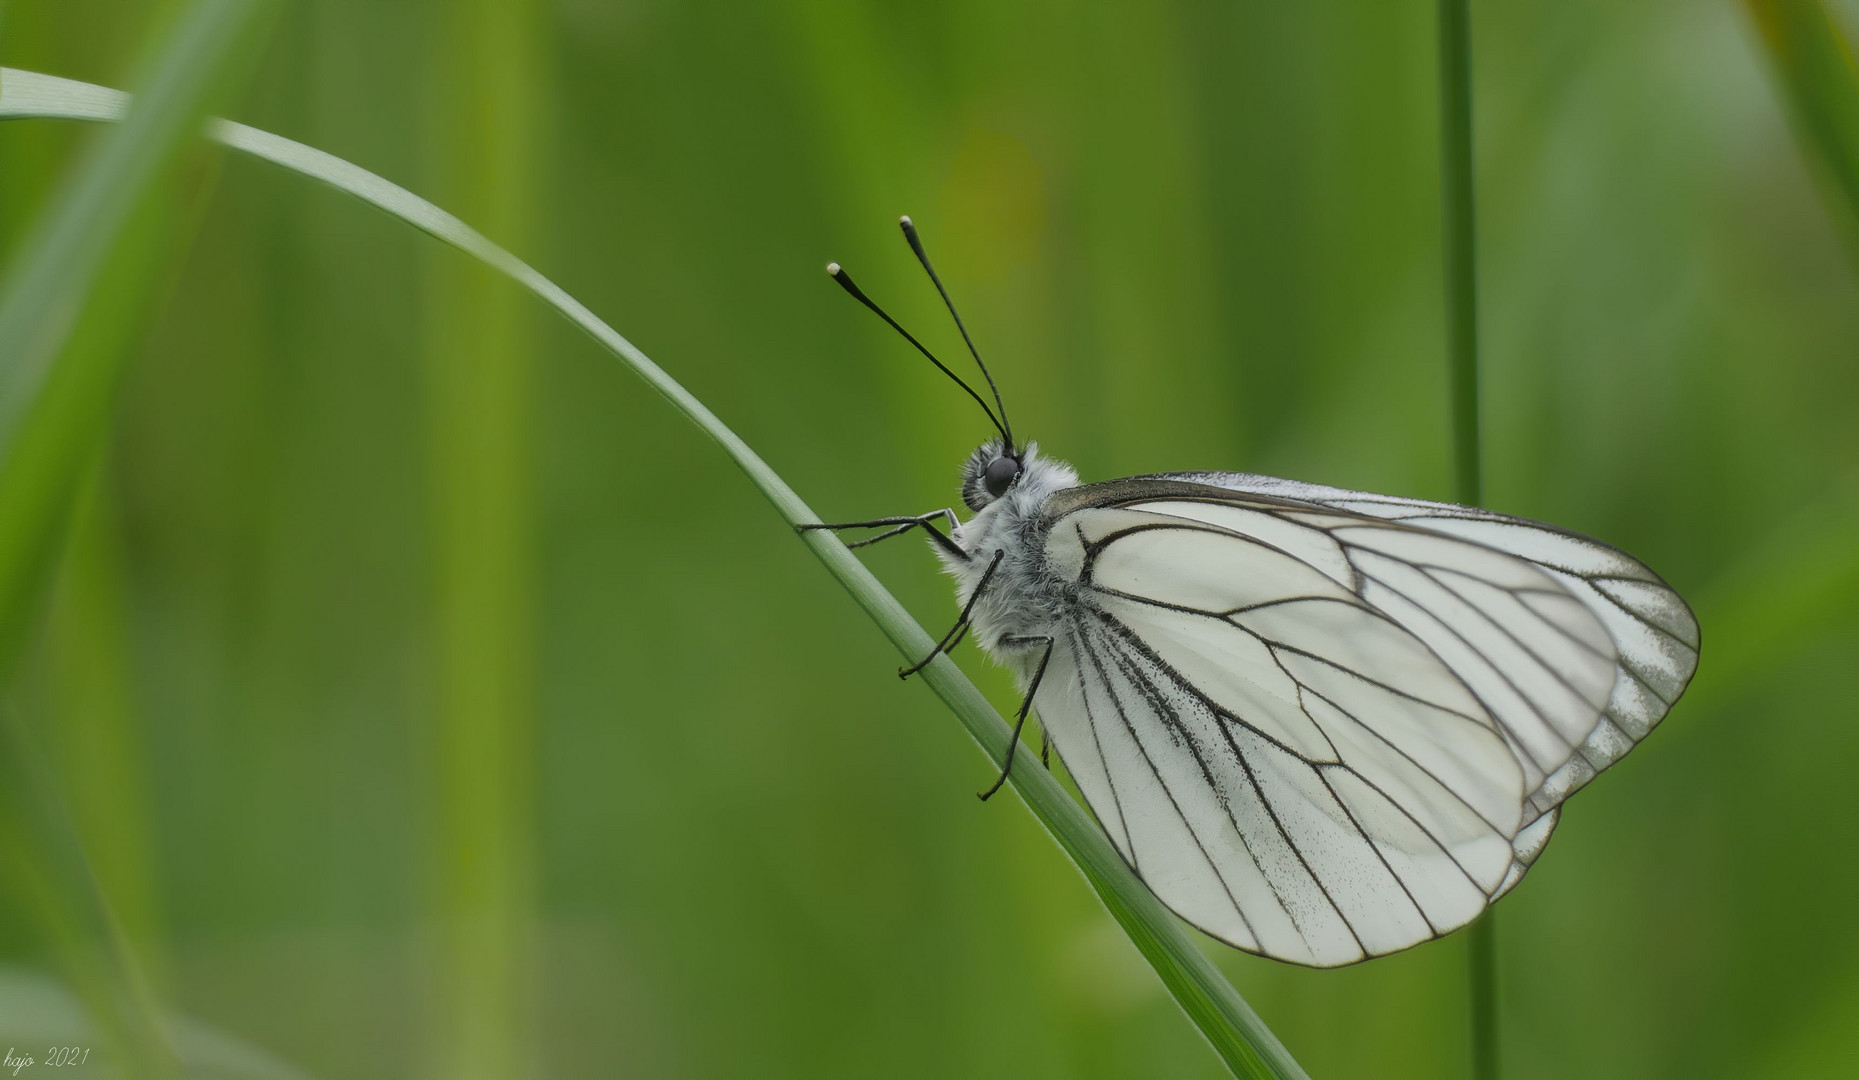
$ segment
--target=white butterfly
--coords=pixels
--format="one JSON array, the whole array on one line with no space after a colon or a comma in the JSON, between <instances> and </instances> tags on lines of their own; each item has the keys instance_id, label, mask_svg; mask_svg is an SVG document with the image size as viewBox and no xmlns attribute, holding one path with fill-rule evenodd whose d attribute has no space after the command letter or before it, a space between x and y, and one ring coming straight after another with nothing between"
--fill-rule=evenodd
<instances>
[{"instance_id":1,"label":"white butterfly","mask_svg":"<svg viewBox=\"0 0 1859 1080\"><path fill-rule=\"evenodd\" d=\"M970 456L961 475L968 522L952 512L815 527L891 526L864 544L923 527L957 582L964 611L937 653L971 627L981 648L1017 673L1024 691L1015 743L1030 707L1115 847L1162 901L1193 925L1232 946L1292 963L1333 967L1404 949L1464 926L1517 883L1550 838L1562 801L1646 737L1684 690L1698 663L1696 618L1664 580L1624 552L1553 526L1463 506L1375 495L1242 473L1179 473L1080 485L1074 470L1014 441L996 390L995 409L930 355L978 401L1001 433ZM904 333L834 265L839 284ZM935 281L909 218L904 233Z\"/></svg>"}]
</instances>

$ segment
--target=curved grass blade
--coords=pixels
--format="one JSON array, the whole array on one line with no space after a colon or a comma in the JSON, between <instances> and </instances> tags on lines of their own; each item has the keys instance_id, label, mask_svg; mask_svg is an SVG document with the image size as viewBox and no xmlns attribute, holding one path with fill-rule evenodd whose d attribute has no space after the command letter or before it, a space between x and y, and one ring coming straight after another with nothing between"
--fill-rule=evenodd
<instances>
[{"instance_id":1,"label":"curved grass blade","mask_svg":"<svg viewBox=\"0 0 1859 1080\"><path fill-rule=\"evenodd\" d=\"M1012 787L1082 872L1107 907L1229 1069L1237 1076L1289 1080L1307 1075L1169 912L1128 868L1081 806L1043 769L1017 769L1012 775ZM790 525L820 521L791 488L713 413L629 342L561 288L457 218L400 187L331 154L240 124L216 119L209 127L210 136L227 146L270 161L350 193L506 274L573 322L621 360L722 447ZM120 119L127 96L101 87L14 69L0 70L0 118L32 117L103 121ZM934 641L837 538L823 531L802 533L803 541L907 659L926 654ZM1007 723L951 661L939 656L922 675L994 762L1003 762L1009 738Z\"/></svg>"}]
</instances>

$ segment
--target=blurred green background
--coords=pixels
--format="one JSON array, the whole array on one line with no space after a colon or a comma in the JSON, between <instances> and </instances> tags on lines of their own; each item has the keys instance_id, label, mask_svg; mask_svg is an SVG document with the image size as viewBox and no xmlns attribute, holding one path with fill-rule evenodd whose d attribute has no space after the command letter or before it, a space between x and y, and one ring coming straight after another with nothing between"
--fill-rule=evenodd
<instances>
[{"instance_id":1,"label":"blurred green background","mask_svg":"<svg viewBox=\"0 0 1859 1080\"><path fill-rule=\"evenodd\" d=\"M139 217L156 285L104 328L132 363L114 432L69 527L45 610L7 696L44 750L100 883L161 1006L320 1076L1218 1076L1221 1067L1078 876L1013 797L977 804L992 769L927 690L895 679L898 658L723 456L607 354L465 257L297 176L199 147ZM597 310L723 416L829 520L919 511L956 501L955 467L988 430L970 403L819 272L833 258L938 350L960 349L893 223L911 212L1001 383L1017 427L1090 478L1226 467L1429 498L1450 493L1440 271L1433 4L1384 1L688 5L649 0L323 0L286 7L226 114L349 158L457 211ZM1504 1057L1507 1077L1803 1077L1859 1074L1859 298L1842 205L1809 164L1743 9L1684 0L1474 4L1488 503L1600 536L1646 559L1694 602L1707 638L1699 677L1660 733L1575 800L1537 870L1500 909ZM1307 972L1211 946L1237 985L1314 1077L1455 1077L1468 1071L1463 938L1337 972ZM173 5L129 0L14 1L0 19L0 63L118 86ZM0 959L21 978L83 985L88 962L27 857L0 853ZM34 121L0 125L0 249L10 253L96 129ZM938 632L956 608L927 551L905 541L867 561ZM0 1036L38 1053L35 1013L0 992ZM966 647L957 658L1005 708L1009 681Z\"/></svg>"}]
</instances>

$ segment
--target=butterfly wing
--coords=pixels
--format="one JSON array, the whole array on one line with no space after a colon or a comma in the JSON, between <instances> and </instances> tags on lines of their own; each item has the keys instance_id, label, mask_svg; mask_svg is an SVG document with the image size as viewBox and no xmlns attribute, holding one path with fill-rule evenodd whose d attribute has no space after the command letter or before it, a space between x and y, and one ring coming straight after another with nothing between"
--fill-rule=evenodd
<instances>
[{"instance_id":1,"label":"butterfly wing","mask_svg":"<svg viewBox=\"0 0 1859 1080\"><path fill-rule=\"evenodd\" d=\"M1055 746L1119 850L1164 901L1194 924L1240 948L1303 964L1335 966L1404 948L1464 925L1519 878L1555 820L1529 800L1579 752L1609 702L1619 658L1603 620L1541 566L1484 544L1339 506L1168 478L1144 478L1069 489L1049 499L1046 556L1053 571L1076 583L1081 602L1035 700Z\"/></svg>"},{"instance_id":2,"label":"butterfly wing","mask_svg":"<svg viewBox=\"0 0 1859 1080\"><path fill-rule=\"evenodd\" d=\"M1244 493L1316 504L1460 537L1527 560L1545 572L1598 617L1614 643L1619 661L1607 708L1573 755L1533 789L1527 813L1546 815L1578 789L1627 753L1663 719L1695 674L1701 640L1697 619L1682 598L1655 572L1626 553L1588 537L1552 525L1475 508L1374 494L1242 473L1200 473L1156 478L1194 482Z\"/></svg>"}]
</instances>

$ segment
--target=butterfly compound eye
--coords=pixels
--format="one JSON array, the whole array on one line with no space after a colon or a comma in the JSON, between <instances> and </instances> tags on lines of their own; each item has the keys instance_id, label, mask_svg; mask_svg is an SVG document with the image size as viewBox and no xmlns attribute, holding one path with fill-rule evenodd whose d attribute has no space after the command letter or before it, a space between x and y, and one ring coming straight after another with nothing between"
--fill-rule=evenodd
<instances>
[{"instance_id":1,"label":"butterfly compound eye","mask_svg":"<svg viewBox=\"0 0 1859 1080\"><path fill-rule=\"evenodd\" d=\"M1020 473L1021 467L1019 462L1010 457L1002 456L994 459L987 467L984 474L984 481L987 491L994 497L1002 496Z\"/></svg>"}]
</instances>

